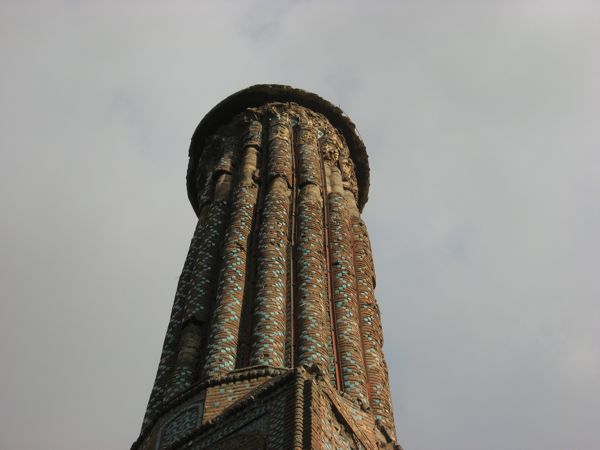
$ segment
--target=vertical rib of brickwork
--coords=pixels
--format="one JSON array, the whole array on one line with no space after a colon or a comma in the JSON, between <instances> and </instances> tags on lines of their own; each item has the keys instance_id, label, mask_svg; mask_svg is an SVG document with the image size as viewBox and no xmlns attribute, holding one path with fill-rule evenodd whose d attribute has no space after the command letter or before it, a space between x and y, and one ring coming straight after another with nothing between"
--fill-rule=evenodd
<instances>
[{"instance_id":1,"label":"vertical rib of brickwork","mask_svg":"<svg viewBox=\"0 0 600 450\"><path fill-rule=\"evenodd\" d=\"M195 257L201 246L200 239L202 224L199 219L193 235L185 262L183 270L179 280L167 332L164 339L163 348L155 380L144 419L142 428L146 426L154 417L156 411L163 401L164 396L177 353L177 343L180 330L183 307L183 300L186 292L189 286L189 278Z\"/></svg>"},{"instance_id":2,"label":"vertical rib of brickwork","mask_svg":"<svg viewBox=\"0 0 600 450\"><path fill-rule=\"evenodd\" d=\"M231 175L233 154L237 143L237 139L228 139L223 146L223 152L217 159L214 165L213 173L207 178L211 187L204 196L208 197L209 204L202 211L206 212L200 240L200 249L195 255L190 276L190 282L185 301L185 321L193 319L202 324L208 322L215 291L214 288L218 274L220 250L225 232L228 217L231 186Z\"/></svg>"},{"instance_id":3,"label":"vertical rib of brickwork","mask_svg":"<svg viewBox=\"0 0 600 450\"><path fill-rule=\"evenodd\" d=\"M189 285L186 295L183 322L194 320L201 326L208 323L213 307L216 283L219 272L219 266L220 252L228 220L234 154L239 140L235 137L215 139L210 145L214 145L215 140L220 144L222 150L213 155L213 161L200 160L200 164L210 167L211 173L206 174L206 186L200 193L200 203L205 205L201 213L203 225L200 240L200 247L194 256Z\"/></svg>"},{"instance_id":4,"label":"vertical rib of brickwork","mask_svg":"<svg viewBox=\"0 0 600 450\"><path fill-rule=\"evenodd\" d=\"M361 323L362 338L369 382L371 398L371 406L377 418L382 419L388 423L393 424L393 415L388 380L388 376L382 349L383 339L379 309L374 296L374 273L369 240L365 224L359 216L353 216L352 225L354 240L356 275L359 298L359 311Z\"/></svg>"},{"instance_id":5,"label":"vertical rib of brickwork","mask_svg":"<svg viewBox=\"0 0 600 450\"><path fill-rule=\"evenodd\" d=\"M228 200L231 174L222 173L217 181L217 191L215 200L208 206L209 210L201 241L202 245L195 259L193 272L185 306L185 320L195 319L201 323L206 323L209 317L215 292L214 288L218 275L220 250L225 232L228 213Z\"/></svg>"},{"instance_id":6,"label":"vertical rib of brickwork","mask_svg":"<svg viewBox=\"0 0 600 450\"><path fill-rule=\"evenodd\" d=\"M218 180L222 173L231 174L233 165L233 157L239 143L239 139L234 136L223 137L219 135L214 135L208 140L205 151L200 159L198 163L198 175L196 181L198 192L198 202L200 208L209 203L214 199L216 186L219 182Z\"/></svg>"},{"instance_id":7,"label":"vertical rib of brickwork","mask_svg":"<svg viewBox=\"0 0 600 450\"><path fill-rule=\"evenodd\" d=\"M241 317L238 338L238 345L235 368L247 367L250 355L254 307L254 303L256 292L256 281L258 265L258 234L262 221L262 212L266 188L266 184L263 179L266 172L266 158L259 153L254 177L254 181L258 184L256 201L251 232L248 239L246 262L246 269ZM249 111L244 118L244 124L246 128L244 135L245 146L252 146L258 149L265 148L267 134L263 132L262 119Z\"/></svg>"},{"instance_id":8,"label":"vertical rib of brickwork","mask_svg":"<svg viewBox=\"0 0 600 450\"><path fill-rule=\"evenodd\" d=\"M217 289L216 302L211 325L211 331L207 344L206 357L203 376L209 377L234 370L235 366L243 298L244 294L246 277L246 268L250 234L252 230L254 213L257 198L258 188L254 180L258 159L258 144L252 142L252 145L244 145L243 154L237 182L233 189L232 209L222 251L221 267ZM261 123L255 122L254 126L259 127Z\"/></svg>"},{"instance_id":9,"label":"vertical rib of brickwork","mask_svg":"<svg viewBox=\"0 0 600 450\"><path fill-rule=\"evenodd\" d=\"M295 278L295 260L294 253L297 230L296 225L296 203L298 195L298 188L296 180L296 157L293 146L294 140L294 129L290 122L291 161L291 196L289 220L289 235L287 252L286 301L286 365L293 368L295 364L295 293L296 289Z\"/></svg>"},{"instance_id":10,"label":"vertical rib of brickwork","mask_svg":"<svg viewBox=\"0 0 600 450\"><path fill-rule=\"evenodd\" d=\"M178 352L172 377L165 393L164 401L168 401L179 392L182 392L189 387L197 380L197 375L202 343L202 325L194 321L190 321L183 325L183 329L180 336Z\"/></svg>"},{"instance_id":11,"label":"vertical rib of brickwork","mask_svg":"<svg viewBox=\"0 0 600 450\"><path fill-rule=\"evenodd\" d=\"M286 316L286 265L289 229L290 188L292 177L291 147L289 125L288 121L283 118L275 118L271 122L269 133L267 153L267 177L268 186L263 208L258 240L258 266L256 284L256 293L250 365L264 365L285 366Z\"/></svg>"},{"instance_id":12,"label":"vertical rib of brickwork","mask_svg":"<svg viewBox=\"0 0 600 450\"><path fill-rule=\"evenodd\" d=\"M198 368L201 357L202 343L209 314L212 309L214 296L214 287L219 267L218 262L227 219L230 182L230 174L221 173L216 182L214 190L215 194L213 202L204 209L208 210L200 238L200 247L194 258L185 304L182 325L187 328L182 335L179 345L177 360L165 396L165 401L184 390L199 379Z\"/></svg>"},{"instance_id":13,"label":"vertical rib of brickwork","mask_svg":"<svg viewBox=\"0 0 600 450\"><path fill-rule=\"evenodd\" d=\"M331 268L331 242L329 238L329 203L326 199L323 203L323 213L325 248L325 266L326 270L323 274L327 288L327 300L325 303L325 316L329 331L327 343L327 347L329 358L329 377L331 384L341 389L343 384L340 366L339 356L336 332L335 309L333 305L333 284ZM323 140L319 139L319 154L321 157L321 168L323 179L323 190L327 199L331 190L331 161L324 161L325 149L323 146ZM323 133L321 129L317 129L317 135L323 138Z\"/></svg>"},{"instance_id":14,"label":"vertical rib of brickwork","mask_svg":"<svg viewBox=\"0 0 600 450\"><path fill-rule=\"evenodd\" d=\"M325 307L327 288L323 274L326 272L324 238L323 207L321 163L316 140L316 130L300 125L295 132L299 190L297 222L297 239L295 252L296 274L296 308L297 364L309 366L315 364L320 367L323 373L328 373L327 335L329 330L325 322L326 314Z\"/></svg>"},{"instance_id":15,"label":"vertical rib of brickwork","mask_svg":"<svg viewBox=\"0 0 600 450\"><path fill-rule=\"evenodd\" d=\"M330 249L333 279L333 298L336 322L336 333L342 377L344 391L368 404L367 386L365 372L359 322L354 256L352 245L353 241L352 230L349 216L343 196L343 189L341 176L337 167L332 167L331 178L332 191L329 195L329 217Z\"/></svg>"},{"instance_id":16,"label":"vertical rib of brickwork","mask_svg":"<svg viewBox=\"0 0 600 450\"><path fill-rule=\"evenodd\" d=\"M213 293L211 288L215 281L212 275L219 269L216 261L223 236L227 219L230 182L230 175L226 172L231 170L231 160L236 140L225 140L221 139L209 143L210 151L206 153L207 157L201 160L201 164L214 168L213 173L209 176L204 168L201 172L204 177L195 181L203 187L199 191L199 202L202 206L197 226L195 230L179 281L176 293L171 317L165 338L161 358L143 426L151 420L152 413L165 401L197 380L197 366L200 353L203 330L193 327L187 332L186 343L182 342L184 334L182 329L187 321L193 317L201 323L204 312L210 305ZM190 359L179 355L183 353L189 356L192 341L197 347L195 364L190 364ZM190 333L197 333L193 338Z\"/></svg>"},{"instance_id":17,"label":"vertical rib of brickwork","mask_svg":"<svg viewBox=\"0 0 600 450\"><path fill-rule=\"evenodd\" d=\"M329 330L327 344L329 359L329 369L330 381L333 385L341 388L342 380L338 357L335 321L335 313L333 305L333 285L330 252L331 243L329 237L329 211L328 202L325 200L323 211L325 240L326 256L326 271L323 275L327 286L327 301L325 302L326 318L326 322ZM323 188L327 199L331 191L331 161L322 160ZM319 151L322 159L325 154L325 149L321 140L319 140ZM321 129L317 133L321 135Z\"/></svg>"},{"instance_id":18,"label":"vertical rib of brickwork","mask_svg":"<svg viewBox=\"0 0 600 450\"><path fill-rule=\"evenodd\" d=\"M164 396L165 401L186 389L199 379L198 371L201 358L202 346L206 331L205 326L213 306L214 288L219 267L218 260L227 220L231 179L232 160L237 142L235 138L214 140L210 144L214 160L203 160L199 162L213 169L211 175L207 173L199 201L203 204L198 235L199 247L190 258L190 267L184 267L183 273L189 281L186 286L185 297L182 317L178 326L184 329L180 334L175 364Z\"/></svg>"}]
</instances>

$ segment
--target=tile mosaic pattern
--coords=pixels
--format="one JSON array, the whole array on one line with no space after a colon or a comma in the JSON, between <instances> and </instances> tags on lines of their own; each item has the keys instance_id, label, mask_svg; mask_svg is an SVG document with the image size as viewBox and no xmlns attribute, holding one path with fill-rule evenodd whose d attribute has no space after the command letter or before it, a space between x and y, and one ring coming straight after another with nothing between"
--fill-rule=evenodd
<instances>
[{"instance_id":1,"label":"tile mosaic pattern","mask_svg":"<svg viewBox=\"0 0 600 450\"><path fill-rule=\"evenodd\" d=\"M321 162L317 144L316 129L302 125L297 128L296 139L296 150L299 189L297 221L297 239L295 252L296 276L296 317L297 331L296 336L297 364L309 366L315 364L326 374L329 369L329 357L327 349L327 339L329 331L325 307L327 300L327 284L324 277L326 272L325 257L324 229Z\"/></svg>"},{"instance_id":2,"label":"tile mosaic pattern","mask_svg":"<svg viewBox=\"0 0 600 450\"><path fill-rule=\"evenodd\" d=\"M334 290L333 297L336 318L337 336L341 366L343 388L345 392L359 399L366 405L369 401L367 393L367 382L364 362L362 342L360 334L358 311L358 304L354 263L353 238L349 217L342 194L333 191L329 196L329 222L331 257Z\"/></svg>"},{"instance_id":3,"label":"tile mosaic pattern","mask_svg":"<svg viewBox=\"0 0 600 450\"><path fill-rule=\"evenodd\" d=\"M374 295L374 272L368 235L357 206L358 190L354 166L343 137L322 115L301 106L289 103L270 103L239 113L207 138L195 178L200 208L199 220L180 279L158 370L143 426L143 433L149 433L161 416L199 383L227 375L251 366L294 367L315 367L329 386L358 408L371 424L377 419L394 429L379 310ZM174 442L188 422L182 415L181 421L162 429L163 442ZM346 445L330 434L331 440L323 442L324 447ZM268 437L268 448L283 448L283 443ZM287 408L282 402L278 414L288 417ZM324 418L332 429L334 419L331 415ZM211 405L215 414L226 405Z\"/></svg>"},{"instance_id":4,"label":"tile mosaic pattern","mask_svg":"<svg viewBox=\"0 0 600 450\"><path fill-rule=\"evenodd\" d=\"M199 425L202 414L203 403L195 403L179 412L162 427L159 434L157 450L163 450L178 440L181 436L189 433Z\"/></svg>"},{"instance_id":5,"label":"tile mosaic pattern","mask_svg":"<svg viewBox=\"0 0 600 450\"><path fill-rule=\"evenodd\" d=\"M234 188L231 214L222 250L221 265L211 329L206 349L206 360L204 368L204 377L214 376L234 370L237 355L243 297L246 278L246 269L249 247L258 192L258 187L253 178L257 168L258 152L256 148L248 146L244 150L245 154L241 164L241 171L239 183Z\"/></svg>"},{"instance_id":6,"label":"tile mosaic pattern","mask_svg":"<svg viewBox=\"0 0 600 450\"><path fill-rule=\"evenodd\" d=\"M279 117L273 116L270 121L267 152L267 194L264 200L258 237L258 254L256 282L256 296L254 306L251 355L249 365L267 365L281 367L285 366L287 282L287 263L289 239L289 215L291 196L292 174L292 161L290 121L287 116Z\"/></svg>"},{"instance_id":7,"label":"tile mosaic pattern","mask_svg":"<svg viewBox=\"0 0 600 450\"><path fill-rule=\"evenodd\" d=\"M377 418L393 424L393 412L389 387L387 368L383 354L383 335L379 309L374 294L374 288L375 276L369 240L365 224L360 218L352 218L352 227L354 239L355 262L359 301L359 310L361 326L361 336L365 353L366 367L371 398L371 406Z\"/></svg>"}]
</instances>

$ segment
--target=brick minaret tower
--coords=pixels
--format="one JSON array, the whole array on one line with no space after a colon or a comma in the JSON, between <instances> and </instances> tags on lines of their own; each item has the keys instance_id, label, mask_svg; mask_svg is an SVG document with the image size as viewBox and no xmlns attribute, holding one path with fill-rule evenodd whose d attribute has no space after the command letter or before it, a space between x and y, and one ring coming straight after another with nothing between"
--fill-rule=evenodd
<instances>
[{"instance_id":1,"label":"brick minaret tower","mask_svg":"<svg viewBox=\"0 0 600 450\"><path fill-rule=\"evenodd\" d=\"M366 150L352 123L341 110L316 95L286 86L262 85L247 88L225 99L205 116L192 137L187 178L188 196L199 219L179 282L158 370L140 435L132 449L358 449L397 448L387 371L382 351L383 341L379 310L374 296L375 278L368 234L360 213L368 197L369 171Z\"/></svg>"}]
</instances>

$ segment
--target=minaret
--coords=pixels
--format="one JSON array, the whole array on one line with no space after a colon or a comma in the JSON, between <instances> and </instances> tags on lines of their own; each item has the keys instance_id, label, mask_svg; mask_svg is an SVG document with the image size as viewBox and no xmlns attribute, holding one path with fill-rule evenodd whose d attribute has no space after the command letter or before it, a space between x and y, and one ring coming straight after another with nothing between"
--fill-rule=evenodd
<instances>
[{"instance_id":1,"label":"minaret","mask_svg":"<svg viewBox=\"0 0 600 450\"><path fill-rule=\"evenodd\" d=\"M315 94L281 85L257 85L233 94L209 111L192 136L187 181L188 197L199 219L181 275L155 381L140 434L132 449L358 449L397 448L387 370L382 351L383 339L379 310L374 296L375 276L368 234L360 213L368 198L369 172L366 150L351 120L338 108Z\"/></svg>"}]
</instances>

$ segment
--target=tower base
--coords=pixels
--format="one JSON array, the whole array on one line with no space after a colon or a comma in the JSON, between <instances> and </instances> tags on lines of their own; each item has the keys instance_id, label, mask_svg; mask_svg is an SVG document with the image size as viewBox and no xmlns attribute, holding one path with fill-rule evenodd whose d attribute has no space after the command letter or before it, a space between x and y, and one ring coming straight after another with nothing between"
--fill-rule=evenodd
<instances>
[{"instance_id":1,"label":"tower base","mask_svg":"<svg viewBox=\"0 0 600 450\"><path fill-rule=\"evenodd\" d=\"M280 449L394 449L401 450L393 435L393 429L374 417L369 410L340 394L315 368L282 369L264 366L245 369L200 383L170 401L158 420L148 425L133 445L131 450L173 450L177 449L198 450L205 449L224 450L243 449L247 450Z\"/></svg>"}]
</instances>

